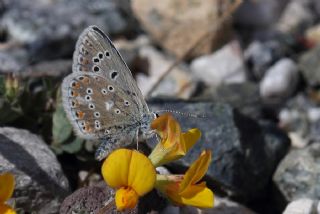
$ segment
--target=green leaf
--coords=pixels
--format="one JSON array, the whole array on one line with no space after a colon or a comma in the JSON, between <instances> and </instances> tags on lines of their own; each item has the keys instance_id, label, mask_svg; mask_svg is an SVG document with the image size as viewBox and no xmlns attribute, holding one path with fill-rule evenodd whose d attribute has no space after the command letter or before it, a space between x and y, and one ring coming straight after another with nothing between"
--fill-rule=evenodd
<instances>
[{"instance_id":1,"label":"green leaf","mask_svg":"<svg viewBox=\"0 0 320 214\"><path fill-rule=\"evenodd\" d=\"M18 118L22 116L22 114L21 109L20 109L17 107L13 107L9 102L2 98L0 98L0 124L2 124L9 123L14 121Z\"/></svg>"},{"instance_id":2,"label":"green leaf","mask_svg":"<svg viewBox=\"0 0 320 214\"><path fill-rule=\"evenodd\" d=\"M0 75L0 95L4 95L5 93L5 79L4 75Z\"/></svg>"},{"instance_id":3,"label":"green leaf","mask_svg":"<svg viewBox=\"0 0 320 214\"><path fill-rule=\"evenodd\" d=\"M84 142L84 140L78 137L75 140L70 143L66 144L64 144L61 146L63 150L69 153L73 154L79 152L82 148L82 146Z\"/></svg>"},{"instance_id":4,"label":"green leaf","mask_svg":"<svg viewBox=\"0 0 320 214\"><path fill-rule=\"evenodd\" d=\"M72 127L70 123L69 122L62 105L60 102L57 106L56 110L53 115L53 129L52 131L54 143L62 144L64 142L71 136L72 132Z\"/></svg>"}]
</instances>

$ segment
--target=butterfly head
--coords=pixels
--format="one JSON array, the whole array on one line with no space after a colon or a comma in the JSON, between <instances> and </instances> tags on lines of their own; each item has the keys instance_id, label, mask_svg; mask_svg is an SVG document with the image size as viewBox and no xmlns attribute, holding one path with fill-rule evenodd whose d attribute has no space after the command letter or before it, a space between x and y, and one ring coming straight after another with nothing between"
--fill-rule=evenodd
<instances>
[{"instance_id":1,"label":"butterfly head","mask_svg":"<svg viewBox=\"0 0 320 214\"><path fill-rule=\"evenodd\" d=\"M155 113L151 112L152 113L146 113L142 114L141 120L140 129L139 135L143 135L142 136L143 139L147 139L151 137L152 136L154 132L151 128L150 126L152 122L157 116Z\"/></svg>"}]
</instances>

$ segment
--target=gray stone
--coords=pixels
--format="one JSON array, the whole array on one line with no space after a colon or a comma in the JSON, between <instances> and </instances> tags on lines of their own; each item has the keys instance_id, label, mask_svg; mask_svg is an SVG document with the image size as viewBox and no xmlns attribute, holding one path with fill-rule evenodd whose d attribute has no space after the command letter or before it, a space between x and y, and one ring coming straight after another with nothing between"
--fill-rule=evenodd
<instances>
[{"instance_id":1,"label":"gray stone","mask_svg":"<svg viewBox=\"0 0 320 214\"><path fill-rule=\"evenodd\" d=\"M244 82L246 79L246 72L240 46L237 41L232 41L214 53L210 55L205 55L197 58L192 61L190 67L195 76L206 83L211 86L218 86L223 83L235 83Z\"/></svg>"},{"instance_id":2,"label":"gray stone","mask_svg":"<svg viewBox=\"0 0 320 214\"><path fill-rule=\"evenodd\" d=\"M220 17L220 8L227 8L231 5L231 1L222 1L204 0L195 2L191 2L187 0L165 0L159 1L137 0L132 0L131 3L133 12L146 30L153 38L157 42L165 49L174 54L177 58L181 57L202 37L201 45L199 45L190 53L185 58L191 58L210 53L215 49L219 48L223 44L230 39L232 33L231 26L231 22L225 22L219 26L219 30L213 30L217 21ZM204 38L203 37L209 33L211 35ZM192 28L192 34L190 31Z\"/></svg>"},{"instance_id":3,"label":"gray stone","mask_svg":"<svg viewBox=\"0 0 320 214\"><path fill-rule=\"evenodd\" d=\"M320 143L314 143L305 148L290 151L288 155L282 160L277 169L273 177L274 182L284 197L286 201L291 201L303 198L320 199L320 168L319 164L320 158Z\"/></svg>"},{"instance_id":4,"label":"gray stone","mask_svg":"<svg viewBox=\"0 0 320 214\"><path fill-rule=\"evenodd\" d=\"M44 61L37 63L38 64L28 66L21 74L22 77L30 77L34 78L41 77L56 77L61 78L65 76L71 72L72 68L72 61L70 60L63 60L58 60Z\"/></svg>"},{"instance_id":5,"label":"gray stone","mask_svg":"<svg viewBox=\"0 0 320 214\"><path fill-rule=\"evenodd\" d=\"M315 25L309 28L305 31L304 35L307 41L308 42L312 44L313 45L319 45L320 43L320 24L316 24L318 25Z\"/></svg>"},{"instance_id":6,"label":"gray stone","mask_svg":"<svg viewBox=\"0 0 320 214\"><path fill-rule=\"evenodd\" d=\"M5 52L0 52L0 73L16 73L21 69L21 65L19 64L17 60L10 55Z\"/></svg>"},{"instance_id":7,"label":"gray stone","mask_svg":"<svg viewBox=\"0 0 320 214\"><path fill-rule=\"evenodd\" d=\"M242 2L242 3L236 12L234 16L235 16L235 22L243 26L258 27L267 27L273 25L278 19L281 14L282 11L288 0L284 0L280 1L276 0L265 0L263 1L246 1Z\"/></svg>"},{"instance_id":8,"label":"gray stone","mask_svg":"<svg viewBox=\"0 0 320 214\"><path fill-rule=\"evenodd\" d=\"M259 88L257 84L252 82L246 82L242 83L238 83L224 84L218 87L219 88L214 87L210 87L205 90L202 94L196 97L197 100L209 100L227 103L245 115L256 119L261 118L262 114L262 105L259 92Z\"/></svg>"},{"instance_id":9,"label":"gray stone","mask_svg":"<svg viewBox=\"0 0 320 214\"><path fill-rule=\"evenodd\" d=\"M308 51L299 58L299 67L302 73L302 74L309 86L315 86L320 84L320 63L319 59L320 53L320 45Z\"/></svg>"},{"instance_id":10,"label":"gray stone","mask_svg":"<svg viewBox=\"0 0 320 214\"><path fill-rule=\"evenodd\" d=\"M313 25L314 21L315 21L315 17L311 8L311 5L309 0L304 1L296 0L291 0L287 5L280 18L277 24L277 29L284 33L298 33L305 29L309 26Z\"/></svg>"},{"instance_id":11,"label":"gray stone","mask_svg":"<svg viewBox=\"0 0 320 214\"><path fill-rule=\"evenodd\" d=\"M51 1L51 3L40 5L33 1L17 1L3 13L1 22L1 26L5 26L9 36L9 39L18 41L26 46L29 52L29 56L33 61L37 61L45 59L54 59L72 55L74 48L75 41L82 30L89 25L97 25L105 32L109 34L116 34L126 31L127 23L120 13L119 9L112 0L96 0L88 2L83 0L79 1L76 0L68 1L59 0L61 1Z\"/></svg>"},{"instance_id":12,"label":"gray stone","mask_svg":"<svg viewBox=\"0 0 320 214\"><path fill-rule=\"evenodd\" d=\"M283 214L312 214L319 213L319 210L317 210L317 206L319 206L319 201L316 201L311 199L305 198L300 198L302 199L298 199L289 203L283 212Z\"/></svg>"},{"instance_id":13,"label":"gray stone","mask_svg":"<svg viewBox=\"0 0 320 214\"><path fill-rule=\"evenodd\" d=\"M291 59L287 58L283 58L274 65L268 69L265 75L260 83L260 94L262 98L266 101L271 102L283 102L283 100L289 97L296 89L298 83L299 77L298 69L296 64Z\"/></svg>"},{"instance_id":14,"label":"gray stone","mask_svg":"<svg viewBox=\"0 0 320 214\"><path fill-rule=\"evenodd\" d=\"M169 100L168 99L162 100L157 99L149 102L151 110L169 109L192 114L193 115L199 115L199 117L188 117L175 114L181 125L184 130L196 127L200 129L202 133L202 137L184 158L173 166L175 170L174 173L180 172L184 167L188 166L198 157L202 150L207 149L211 149L213 159L208 172L209 177L220 184L213 187L216 192L221 191L221 185L228 189L228 193L245 200L249 200L257 196L261 196L264 188L266 187L277 165L283 156L285 155L290 144L287 136L274 125L269 123L265 123L259 124L253 120L246 117L234 110L228 105L214 102L200 102ZM205 117L201 117L204 113Z\"/></svg>"},{"instance_id":15,"label":"gray stone","mask_svg":"<svg viewBox=\"0 0 320 214\"><path fill-rule=\"evenodd\" d=\"M278 114L279 124L283 129L288 131L289 133L293 133L295 138L301 142L293 145L299 147L303 147L311 142L320 142L320 108L308 97L304 93L300 93L293 98L287 101L285 107L282 108ZM296 143L295 141L292 142Z\"/></svg>"},{"instance_id":16,"label":"gray stone","mask_svg":"<svg viewBox=\"0 0 320 214\"><path fill-rule=\"evenodd\" d=\"M230 200L231 199L223 198L215 196L215 202L214 207L210 209L206 209L200 212L202 214L254 214L255 212L240 204Z\"/></svg>"},{"instance_id":17,"label":"gray stone","mask_svg":"<svg viewBox=\"0 0 320 214\"><path fill-rule=\"evenodd\" d=\"M151 96L168 96L189 99L194 92L196 88L197 84L196 78L189 72L188 67L183 64L179 64L173 68L171 72L162 80L156 89L152 92ZM141 90L143 95L147 95L163 73L174 63L174 60L158 51L152 46L142 46L139 52L140 57L146 59L149 65L148 74L150 75L138 74L137 77L137 81L138 85Z\"/></svg>"},{"instance_id":18,"label":"gray stone","mask_svg":"<svg viewBox=\"0 0 320 214\"><path fill-rule=\"evenodd\" d=\"M103 181L93 186L85 187L81 188L77 190L67 197L65 199L61 205L59 214L67 214L72 213L76 214L87 213L97 213L103 210L103 213L117 213L113 198L114 198L114 190L107 186ZM136 208L130 213L137 213Z\"/></svg>"},{"instance_id":19,"label":"gray stone","mask_svg":"<svg viewBox=\"0 0 320 214\"><path fill-rule=\"evenodd\" d=\"M26 212L34 212L42 214L49 214L57 213L63 199L69 192L69 184L54 154L44 142L37 136L25 130L4 127L0 129L0 172L9 171L13 173L15 177L16 184L13 197L16 202L16 207L22 209Z\"/></svg>"},{"instance_id":20,"label":"gray stone","mask_svg":"<svg viewBox=\"0 0 320 214\"><path fill-rule=\"evenodd\" d=\"M285 55L286 51L286 47L282 43L275 40L271 40L269 41L264 42L258 41L253 41L247 48L244 52L244 57L249 70L253 79L257 80L261 80L264 75L266 71L270 66L273 63L278 60Z\"/></svg>"}]
</instances>

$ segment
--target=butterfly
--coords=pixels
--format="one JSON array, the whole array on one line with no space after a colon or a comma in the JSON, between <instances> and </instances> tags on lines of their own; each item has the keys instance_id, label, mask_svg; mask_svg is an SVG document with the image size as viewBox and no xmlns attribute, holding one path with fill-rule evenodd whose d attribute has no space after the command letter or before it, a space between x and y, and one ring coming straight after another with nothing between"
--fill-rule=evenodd
<instances>
[{"instance_id":1,"label":"butterfly","mask_svg":"<svg viewBox=\"0 0 320 214\"><path fill-rule=\"evenodd\" d=\"M154 113L150 112L141 92L136 83L129 69L120 54L111 41L97 26L90 26L81 33L78 39L73 57L72 73L64 78L62 85L62 100L65 111L76 133L81 137L87 139L97 139L101 141L95 155L96 160L102 160L114 149L132 144L137 138L142 139L146 139L152 136L153 132L150 128L151 121L156 117Z\"/></svg>"}]
</instances>

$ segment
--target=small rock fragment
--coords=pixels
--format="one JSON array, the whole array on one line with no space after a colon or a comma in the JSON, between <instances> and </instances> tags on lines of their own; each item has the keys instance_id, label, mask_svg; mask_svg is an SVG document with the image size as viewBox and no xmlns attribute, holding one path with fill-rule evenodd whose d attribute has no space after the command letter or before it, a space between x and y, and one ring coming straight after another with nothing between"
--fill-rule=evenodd
<instances>
[{"instance_id":1,"label":"small rock fragment","mask_svg":"<svg viewBox=\"0 0 320 214\"><path fill-rule=\"evenodd\" d=\"M284 214L311 214L320 213L317 210L317 205L318 207L320 203L317 201L307 198L302 198L297 200L296 200L289 203L283 213Z\"/></svg>"},{"instance_id":2,"label":"small rock fragment","mask_svg":"<svg viewBox=\"0 0 320 214\"><path fill-rule=\"evenodd\" d=\"M243 59L240 46L237 41L232 41L219 50L214 53L210 55L206 55L199 57L195 59L191 62L191 70L195 76L209 85L218 87L221 83L238 83L246 81L246 73Z\"/></svg>"},{"instance_id":3,"label":"small rock fragment","mask_svg":"<svg viewBox=\"0 0 320 214\"><path fill-rule=\"evenodd\" d=\"M289 58L285 58L280 60L274 65L268 69L260 84L260 93L262 98L267 101L274 101L278 102L284 99L289 97L296 89L298 82L298 77L299 77L297 65Z\"/></svg>"}]
</instances>

